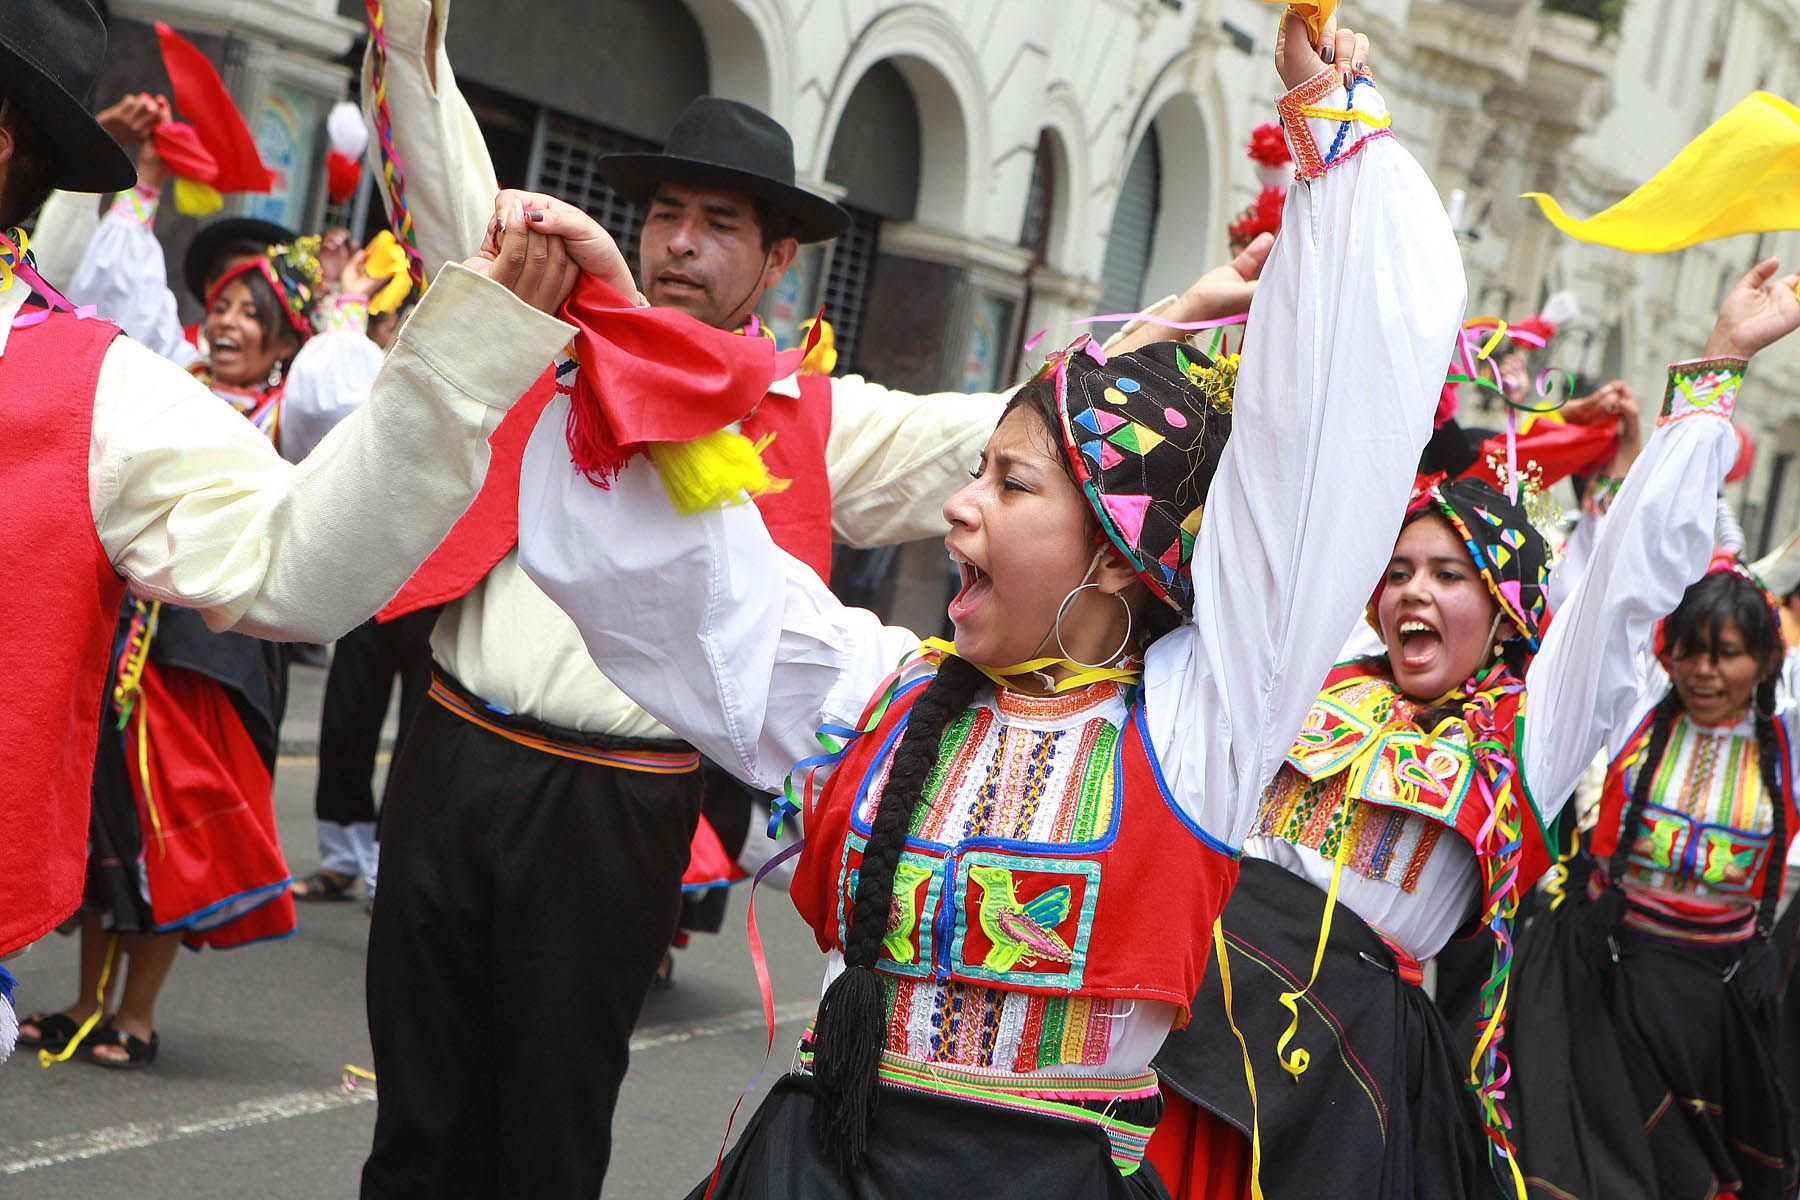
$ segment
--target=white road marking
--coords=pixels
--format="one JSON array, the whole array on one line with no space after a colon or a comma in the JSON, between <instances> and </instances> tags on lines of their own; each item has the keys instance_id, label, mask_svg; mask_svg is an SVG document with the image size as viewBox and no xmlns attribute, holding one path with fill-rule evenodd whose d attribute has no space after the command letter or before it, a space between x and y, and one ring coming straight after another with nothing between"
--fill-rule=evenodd
<instances>
[{"instance_id":1,"label":"white road marking","mask_svg":"<svg viewBox=\"0 0 1800 1200\"><path fill-rule=\"evenodd\" d=\"M36 1140L18 1147L0 1147L0 1178L27 1172L197 1137L230 1132L371 1102L376 1098L375 1088L364 1085L351 1093L335 1088L296 1091L245 1101L213 1113L155 1121L134 1122ZM765 1017L760 1006L713 1019L648 1026L629 1041L633 1053L700 1039L763 1028ZM811 1016L816 1006L816 1000L777 1005L775 1015L779 1025Z\"/></svg>"}]
</instances>

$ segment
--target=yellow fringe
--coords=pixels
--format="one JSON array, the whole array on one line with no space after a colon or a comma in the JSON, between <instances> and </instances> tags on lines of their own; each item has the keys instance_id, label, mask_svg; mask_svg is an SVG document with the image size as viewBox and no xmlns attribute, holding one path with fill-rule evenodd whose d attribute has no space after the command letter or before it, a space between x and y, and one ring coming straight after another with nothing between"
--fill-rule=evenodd
<instances>
[{"instance_id":1,"label":"yellow fringe","mask_svg":"<svg viewBox=\"0 0 1800 1200\"><path fill-rule=\"evenodd\" d=\"M740 432L721 430L687 442L649 443L648 452L676 509L685 515L741 503L752 497L784 490L790 481L772 477L759 453L772 440L773 434L754 444Z\"/></svg>"},{"instance_id":2,"label":"yellow fringe","mask_svg":"<svg viewBox=\"0 0 1800 1200\"><path fill-rule=\"evenodd\" d=\"M223 205L223 196L210 185L186 178L177 177L174 182L174 197L177 211L184 215L192 217L206 216L221 209Z\"/></svg>"}]
</instances>

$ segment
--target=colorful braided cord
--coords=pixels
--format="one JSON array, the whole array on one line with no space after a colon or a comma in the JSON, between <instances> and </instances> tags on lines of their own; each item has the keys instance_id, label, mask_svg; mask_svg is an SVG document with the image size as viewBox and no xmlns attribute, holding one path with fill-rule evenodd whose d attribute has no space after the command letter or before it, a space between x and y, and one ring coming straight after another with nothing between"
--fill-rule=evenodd
<instances>
[{"instance_id":1,"label":"colorful braided cord","mask_svg":"<svg viewBox=\"0 0 1800 1200\"><path fill-rule=\"evenodd\" d=\"M405 198L405 172L392 138L392 122L386 89L386 71L388 56L382 0L365 0L371 43L371 88L374 100L374 121L381 163L381 174L387 194L393 230L406 256L409 274L415 287L422 292L427 282L412 220Z\"/></svg>"}]
</instances>

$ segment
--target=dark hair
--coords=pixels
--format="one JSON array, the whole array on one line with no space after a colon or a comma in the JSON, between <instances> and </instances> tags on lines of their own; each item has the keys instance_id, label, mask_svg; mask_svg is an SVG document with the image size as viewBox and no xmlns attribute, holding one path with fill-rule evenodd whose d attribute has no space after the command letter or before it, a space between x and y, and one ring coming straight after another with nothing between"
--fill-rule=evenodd
<instances>
[{"instance_id":1,"label":"dark hair","mask_svg":"<svg viewBox=\"0 0 1800 1200\"><path fill-rule=\"evenodd\" d=\"M279 361L288 362L298 350L303 341L289 322L285 308L272 286L260 270L252 268L236 274L229 282L243 282L250 292L253 317L262 334L264 348L273 348L284 335L293 341L294 349L287 354L277 356ZM222 289L218 287L215 291L215 301ZM213 308L209 303L208 312Z\"/></svg>"},{"instance_id":2,"label":"dark hair","mask_svg":"<svg viewBox=\"0 0 1800 1200\"><path fill-rule=\"evenodd\" d=\"M4 192L0 197L0 228L9 228L20 223L44 203L53 189L52 170L56 160L56 149L34 124L8 103L5 92L0 89L0 108L6 111L5 127L12 133L14 149L8 162Z\"/></svg>"},{"instance_id":3,"label":"dark hair","mask_svg":"<svg viewBox=\"0 0 1800 1200\"><path fill-rule=\"evenodd\" d=\"M1752 654L1764 665L1777 661L1783 650L1779 627L1759 587L1731 572L1714 572L1691 586L1664 625L1666 644L1676 654L1714 653L1726 621L1735 622ZM1776 702L1773 672L1758 685L1754 698L1755 734L1761 779L1774 818L1755 935L1758 942L1767 944L1782 889L1787 835L1787 804L1774 716ZM1648 740L1631 790L1630 804L1619 831L1619 840L1608 863L1607 876L1616 889L1627 864L1637 829L1649 804L1652 781L1667 748L1674 719L1683 710L1678 691L1672 684L1654 710Z\"/></svg>"},{"instance_id":4,"label":"dark hair","mask_svg":"<svg viewBox=\"0 0 1800 1200\"><path fill-rule=\"evenodd\" d=\"M778 241L794 236L797 223L791 215L766 199L753 197L752 202L761 233L762 246L766 254Z\"/></svg>"},{"instance_id":5,"label":"dark hair","mask_svg":"<svg viewBox=\"0 0 1800 1200\"><path fill-rule=\"evenodd\" d=\"M841 949L846 968L822 996L814 1028L815 1136L846 1168L860 1161L866 1151L884 1032L885 990L874 970L892 906L894 877L912 820L932 771L938 764L943 736L951 721L970 706L985 677L967 661L950 655L918 698L910 712L879 800L856 879L851 911Z\"/></svg>"}]
</instances>

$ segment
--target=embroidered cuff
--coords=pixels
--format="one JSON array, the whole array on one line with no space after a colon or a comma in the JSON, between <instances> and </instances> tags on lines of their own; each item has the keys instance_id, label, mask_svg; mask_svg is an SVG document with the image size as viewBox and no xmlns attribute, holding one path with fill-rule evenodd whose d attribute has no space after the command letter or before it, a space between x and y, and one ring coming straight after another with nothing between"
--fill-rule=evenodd
<instances>
[{"instance_id":1,"label":"embroidered cuff","mask_svg":"<svg viewBox=\"0 0 1800 1200\"><path fill-rule=\"evenodd\" d=\"M1747 360L1733 356L1671 363L1659 425L1698 415L1714 415L1729 420L1733 413L1736 395L1744 377Z\"/></svg>"},{"instance_id":2,"label":"embroidered cuff","mask_svg":"<svg viewBox=\"0 0 1800 1200\"><path fill-rule=\"evenodd\" d=\"M1344 89L1340 69L1329 67L1279 98L1278 111L1295 161L1297 178L1314 179L1356 154L1373 139L1391 136L1391 117L1367 70L1357 75L1349 92Z\"/></svg>"},{"instance_id":3,"label":"embroidered cuff","mask_svg":"<svg viewBox=\"0 0 1800 1200\"><path fill-rule=\"evenodd\" d=\"M160 191L140 184L130 189L117 193L111 211L122 218L147 228L152 228L160 197Z\"/></svg>"},{"instance_id":4,"label":"embroidered cuff","mask_svg":"<svg viewBox=\"0 0 1800 1200\"><path fill-rule=\"evenodd\" d=\"M366 333L369 313L367 298L359 296L339 296L325 320L326 331L345 329Z\"/></svg>"}]
</instances>

